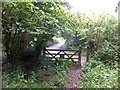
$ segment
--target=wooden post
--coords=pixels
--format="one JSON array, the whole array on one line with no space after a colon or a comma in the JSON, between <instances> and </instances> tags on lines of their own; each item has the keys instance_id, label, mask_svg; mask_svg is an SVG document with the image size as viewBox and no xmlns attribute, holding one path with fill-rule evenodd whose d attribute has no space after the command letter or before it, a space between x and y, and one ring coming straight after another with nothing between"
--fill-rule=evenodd
<instances>
[{"instance_id":1,"label":"wooden post","mask_svg":"<svg viewBox=\"0 0 120 90\"><path fill-rule=\"evenodd\" d=\"M46 50L45 46L43 49L43 58L45 58Z\"/></svg>"},{"instance_id":2,"label":"wooden post","mask_svg":"<svg viewBox=\"0 0 120 90\"><path fill-rule=\"evenodd\" d=\"M81 48L80 46L78 53L78 62L80 65L81 68Z\"/></svg>"},{"instance_id":3,"label":"wooden post","mask_svg":"<svg viewBox=\"0 0 120 90\"><path fill-rule=\"evenodd\" d=\"M87 56L86 61L90 60L89 59L89 46L87 46Z\"/></svg>"},{"instance_id":4,"label":"wooden post","mask_svg":"<svg viewBox=\"0 0 120 90\"><path fill-rule=\"evenodd\" d=\"M64 58L64 54L60 54L60 58Z\"/></svg>"}]
</instances>

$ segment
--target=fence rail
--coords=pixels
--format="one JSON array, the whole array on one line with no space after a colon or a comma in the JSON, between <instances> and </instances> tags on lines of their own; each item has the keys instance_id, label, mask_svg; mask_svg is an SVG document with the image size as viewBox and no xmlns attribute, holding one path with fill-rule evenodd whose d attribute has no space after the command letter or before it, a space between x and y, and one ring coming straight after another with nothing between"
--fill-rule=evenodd
<instances>
[{"instance_id":1,"label":"fence rail","mask_svg":"<svg viewBox=\"0 0 120 90\"><path fill-rule=\"evenodd\" d=\"M43 53L44 56L53 58L54 59L57 61L58 61L58 58L62 58L69 59L76 63L77 62L73 60L75 59L78 59L78 64L79 62L81 66L81 51L83 50L79 49L80 50L69 50L55 49L50 49L44 48ZM86 55L88 61L89 55L89 48L81 48L84 50L86 50Z\"/></svg>"}]
</instances>

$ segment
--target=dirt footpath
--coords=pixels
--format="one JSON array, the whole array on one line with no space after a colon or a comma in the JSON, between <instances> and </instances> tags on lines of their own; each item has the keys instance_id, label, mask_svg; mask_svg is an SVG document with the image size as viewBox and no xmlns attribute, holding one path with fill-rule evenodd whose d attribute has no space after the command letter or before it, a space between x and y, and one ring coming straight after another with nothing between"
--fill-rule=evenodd
<instances>
[{"instance_id":1,"label":"dirt footpath","mask_svg":"<svg viewBox=\"0 0 120 90\"><path fill-rule=\"evenodd\" d=\"M81 70L79 69L73 69L75 70L70 70L68 74L69 81L68 84L67 83L64 87L65 90L70 90L72 88L80 88L80 84L81 76Z\"/></svg>"}]
</instances>

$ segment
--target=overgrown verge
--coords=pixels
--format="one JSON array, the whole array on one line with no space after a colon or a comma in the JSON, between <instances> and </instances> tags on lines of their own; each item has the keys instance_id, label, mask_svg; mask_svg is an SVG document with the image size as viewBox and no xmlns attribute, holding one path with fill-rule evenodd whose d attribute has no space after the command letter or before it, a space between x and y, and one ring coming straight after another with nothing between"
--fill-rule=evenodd
<instances>
[{"instance_id":1,"label":"overgrown verge","mask_svg":"<svg viewBox=\"0 0 120 90\"><path fill-rule=\"evenodd\" d=\"M91 62L87 62L90 64L86 64L88 65L86 66L90 68L87 68L85 72L84 72L82 76L83 76L83 81L82 79L80 86L81 84L81 88L118 88L118 84L119 86L118 81L118 68L112 69L111 69L107 66L100 62L94 62L94 60L89 61ZM95 65L93 69L92 66L93 65L95 64L99 64L96 66Z\"/></svg>"},{"instance_id":2,"label":"overgrown verge","mask_svg":"<svg viewBox=\"0 0 120 90\"><path fill-rule=\"evenodd\" d=\"M118 53L118 46L116 45L111 44L113 43L106 42L104 46L94 54L92 58L86 63L86 67L82 75L83 76L83 80L82 80L80 85L82 89L83 88L120 88L118 80L119 78L119 69L118 62L119 64Z\"/></svg>"},{"instance_id":3,"label":"overgrown verge","mask_svg":"<svg viewBox=\"0 0 120 90\"><path fill-rule=\"evenodd\" d=\"M46 60L45 62L40 63L40 66L38 67L34 70L33 69L32 75L28 78L30 79L26 80L24 78L24 74L19 67L16 71L12 72L9 73L5 71L3 72L3 76L2 81L3 79L2 86L4 88L59 88L65 85L68 81L68 79L67 74L70 69L73 68L77 67L77 64L74 63L69 61L60 61L56 63L54 61L50 60Z\"/></svg>"}]
</instances>

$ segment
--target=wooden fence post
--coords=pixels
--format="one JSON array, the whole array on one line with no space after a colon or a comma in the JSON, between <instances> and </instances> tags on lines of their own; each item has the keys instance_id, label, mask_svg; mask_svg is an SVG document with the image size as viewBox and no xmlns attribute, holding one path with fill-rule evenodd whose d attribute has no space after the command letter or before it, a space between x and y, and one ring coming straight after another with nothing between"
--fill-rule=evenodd
<instances>
[{"instance_id":1,"label":"wooden fence post","mask_svg":"<svg viewBox=\"0 0 120 90\"><path fill-rule=\"evenodd\" d=\"M45 56L46 48L44 46L43 51L43 58L45 58Z\"/></svg>"},{"instance_id":2,"label":"wooden fence post","mask_svg":"<svg viewBox=\"0 0 120 90\"><path fill-rule=\"evenodd\" d=\"M87 56L86 61L90 60L89 59L89 46L87 46Z\"/></svg>"},{"instance_id":3,"label":"wooden fence post","mask_svg":"<svg viewBox=\"0 0 120 90\"><path fill-rule=\"evenodd\" d=\"M81 68L81 48L80 46L78 53L78 62L80 65Z\"/></svg>"}]
</instances>

